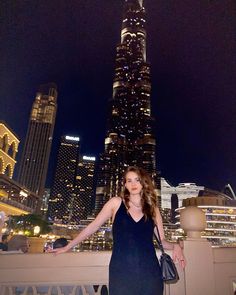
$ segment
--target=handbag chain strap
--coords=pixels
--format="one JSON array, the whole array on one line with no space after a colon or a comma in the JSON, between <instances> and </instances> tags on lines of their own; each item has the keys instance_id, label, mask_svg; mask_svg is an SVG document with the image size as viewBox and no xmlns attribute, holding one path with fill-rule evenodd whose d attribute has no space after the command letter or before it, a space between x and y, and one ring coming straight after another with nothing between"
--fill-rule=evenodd
<instances>
[{"instance_id":1,"label":"handbag chain strap","mask_svg":"<svg viewBox=\"0 0 236 295\"><path fill-rule=\"evenodd\" d=\"M161 240L159 230L157 225L155 225L156 230L157 228L158 239L155 234L156 240L160 249L163 255L165 253Z\"/></svg>"}]
</instances>

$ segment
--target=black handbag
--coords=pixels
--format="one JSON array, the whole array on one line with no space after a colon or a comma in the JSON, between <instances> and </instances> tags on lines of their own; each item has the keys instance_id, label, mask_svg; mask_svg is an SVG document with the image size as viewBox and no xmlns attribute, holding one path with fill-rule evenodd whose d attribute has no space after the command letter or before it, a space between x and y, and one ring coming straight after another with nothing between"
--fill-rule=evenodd
<instances>
[{"instance_id":1,"label":"black handbag","mask_svg":"<svg viewBox=\"0 0 236 295\"><path fill-rule=\"evenodd\" d=\"M166 253L165 252L163 246L161 242L160 234L157 226L156 226L158 237L158 239L156 236L157 243L162 253L160 257L160 265L162 273L162 278L164 282L168 284L172 283L176 283L179 279L179 276L174 262L172 258Z\"/></svg>"}]
</instances>

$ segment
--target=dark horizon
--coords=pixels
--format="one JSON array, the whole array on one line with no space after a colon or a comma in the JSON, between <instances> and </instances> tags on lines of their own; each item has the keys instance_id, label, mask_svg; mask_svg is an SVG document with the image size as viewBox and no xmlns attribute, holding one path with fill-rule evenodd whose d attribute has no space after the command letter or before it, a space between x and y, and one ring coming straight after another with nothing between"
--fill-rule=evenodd
<instances>
[{"instance_id":1,"label":"dark horizon","mask_svg":"<svg viewBox=\"0 0 236 295\"><path fill-rule=\"evenodd\" d=\"M228 182L236 190L236 137L234 133L236 126L236 90L234 83L236 79L235 54L236 45L235 2L223 0L219 2L207 1L186 3L182 1L157 1L145 0L147 15L147 59L151 65L152 93L151 98L153 114L156 120L157 164L166 180L175 185L181 182L191 182L211 188L221 190ZM25 136L32 103L41 84L52 82L57 83L58 93L58 111L54 134L54 139L47 185L51 184L57 148L61 136L66 134L80 136L82 153L96 156L103 151L108 107L108 101L112 96L112 80L114 76L115 48L120 39L123 0L102 0L70 1L41 1L36 4L24 1L18 2L11 0L0 3L2 14L1 44L0 49L2 58L0 62L0 101L1 117L20 138L20 151L17 158L17 170Z\"/></svg>"}]
</instances>

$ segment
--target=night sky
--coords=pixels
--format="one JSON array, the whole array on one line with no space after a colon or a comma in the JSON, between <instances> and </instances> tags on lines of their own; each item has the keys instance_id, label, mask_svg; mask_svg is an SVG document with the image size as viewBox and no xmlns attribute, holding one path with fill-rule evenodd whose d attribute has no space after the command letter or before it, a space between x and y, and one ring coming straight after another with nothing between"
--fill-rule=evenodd
<instances>
[{"instance_id":1,"label":"night sky","mask_svg":"<svg viewBox=\"0 0 236 295\"><path fill-rule=\"evenodd\" d=\"M152 112L156 119L157 157L160 172L171 184L176 185L180 182L193 182L214 189L221 189L229 182L236 191L236 85L236 2L227 0L146 0L148 60L151 64L152 78ZM0 120L5 120L20 138L21 142L18 156L19 160L27 129L28 119L34 98L40 84L55 82L58 86L58 107L48 181L50 186L57 147L61 135L67 134L80 136L83 154L98 156L104 149L108 99L112 97L112 82L114 70L115 48L120 39L123 0L1 0L0 6Z\"/></svg>"}]
</instances>

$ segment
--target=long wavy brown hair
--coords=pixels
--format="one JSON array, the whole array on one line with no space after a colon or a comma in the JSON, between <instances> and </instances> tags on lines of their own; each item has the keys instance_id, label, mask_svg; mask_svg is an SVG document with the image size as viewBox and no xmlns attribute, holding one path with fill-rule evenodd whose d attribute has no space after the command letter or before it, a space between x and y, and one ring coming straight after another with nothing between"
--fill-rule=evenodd
<instances>
[{"instance_id":1,"label":"long wavy brown hair","mask_svg":"<svg viewBox=\"0 0 236 295\"><path fill-rule=\"evenodd\" d=\"M157 198L156 194L154 190L155 189L152 181L151 178L147 172L142 168L137 167L133 166L129 166L131 167L128 167L124 174L123 179L123 191L122 195L125 203L126 208L128 209L130 208L129 203L130 198L130 194L126 187L125 186L127 173L129 172L133 172L137 174L140 180L140 182L143 188L142 187L141 196L141 203L143 214L145 215L145 219L150 218L154 218L155 216L155 208L157 205Z\"/></svg>"}]
</instances>

